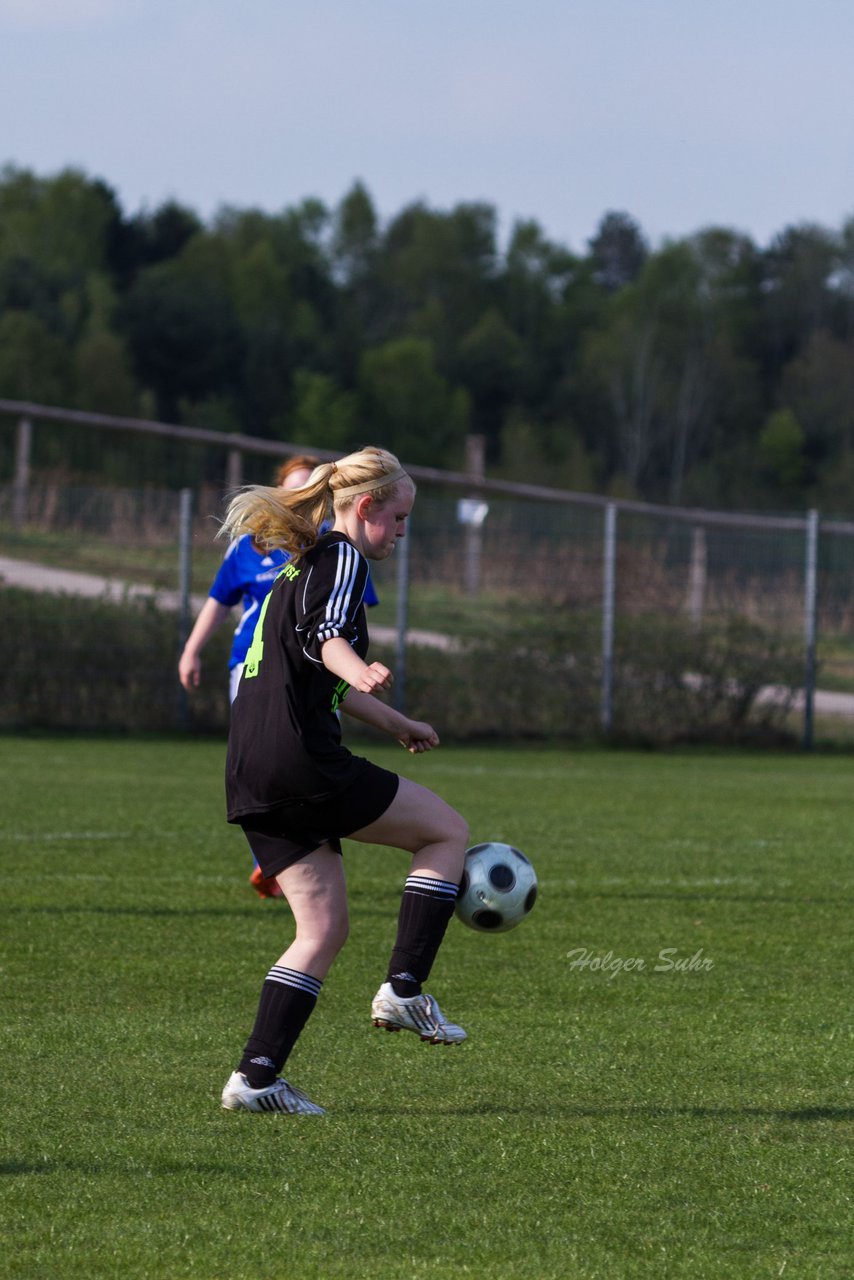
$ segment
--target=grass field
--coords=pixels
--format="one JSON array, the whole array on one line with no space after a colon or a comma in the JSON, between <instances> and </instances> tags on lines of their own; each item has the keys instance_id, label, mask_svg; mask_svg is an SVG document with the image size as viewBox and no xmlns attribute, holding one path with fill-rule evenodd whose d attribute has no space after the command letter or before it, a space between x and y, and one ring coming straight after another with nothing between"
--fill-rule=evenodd
<instances>
[{"instance_id":1,"label":"grass field","mask_svg":"<svg viewBox=\"0 0 854 1280\"><path fill-rule=\"evenodd\" d=\"M851 1113L849 1001L850 875L854 804L851 758L707 753L659 754L446 748L416 761L384 747L374 757L429 783L468 815L474 837L512 840L530 855L540 872L541 897L529 921L508 936L478 936L453 921L430 986L471 1037L458 1049L436 1048L371 1029L367 1012L389 949L405 860L391 851L347 846L354 929L287 1072L329 1111L322 1119L225 1114L217 1098L248 1031L262 978L289 938L287 908L256 899L246 887L249 859L240 834L223 823L221 743L3 737L0 741L0 900L2 907L0 1274L5 1278L102 1277L225 1280L401 1280L445 1276L621 1280L625 1277L838 1277L851 1274L843 1157Z\"/></svg>"}]
</instances>

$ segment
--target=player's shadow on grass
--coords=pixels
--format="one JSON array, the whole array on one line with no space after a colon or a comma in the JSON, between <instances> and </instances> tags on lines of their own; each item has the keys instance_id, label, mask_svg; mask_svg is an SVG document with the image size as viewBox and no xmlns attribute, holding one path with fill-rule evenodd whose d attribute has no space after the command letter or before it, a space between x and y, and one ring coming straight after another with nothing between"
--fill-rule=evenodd
<instances>
[{"instance_id":1,"label":"player's shadow on grass","mask_svg":"<svg viewBox=\"0 0 854 1280\"><path fill-rule=\"evenodd\" d=\"M458 1107L436 1107L431 1110L431 1115L481 1120L487 1115L528 1116L544 1119L601 1119L617 1117L628 1120L667 1119L691 1119L727 1121L757 1119L801 1123L827 1120L842 1121L854 1118L854 1108L815 1107L792 1109L753 1107L658 1107L653 1105L635 1106L572 1106L545 1107L533 1105L503 1107L492 1102ZM108 1157L96 1160L67 1157L49 1157L42 1160L15 1159L0 1161L0 1178L72 1174L101 1175L113 1179L124 1176L144 1178L185 1178L187 1174L232 1177L246 1175L246 1164L200 1163L196 1159L146 1161ZM343 1118L424 1116L423 1108L413 1106L364 1107L352 1105L330 1109L329 1119ZM264 1117L268 1124L286 1124L290 1122L282 1117Z\"/></svg>"},{"instance_id":2,"label":"player's shadow on grass","mask_svg":"<svg viewBox=\"0 0 854 1280\"><path fill-rule=\"evenodd\" d=\"M79 905L43 905L33 906L15 905L0 908L0 916L5 914L55 916L82 915L141 918L258 918L258 912L288 911L284 902L270 900L270 905L258 902L230 907L179 907L150 905L108 906L93 904Z\"/></svg>"},{"instance_id":3,"label":"player's shadow on grass","mask_svg":"<svg viewBox=\"0 0 854 1280\"><path fill-rule=\"evenodd\" d=\"M291 913L286 903L280 899L263 901L255 900L232 906L184 906L131 904L110 906L101 904L66 904L12 905L0 907L0 915L63 917L73 915L85 915L106 917L187 919L194 918L224 918L259 919L259 914L272 916L280 912L289 917ZM386 910L355 903L351 896L351 908L363 918L394 919L395 902ZM399 904L399 894L395 901Z\"/></svg>"},{"instance_id":4,"label":"player's shadow on grass","mask_svg":"<svg viewBox=\"0 0 854 1280\"><path fill-rule=\"evenodd\" d=\"M174 1177L185 1178L188 1173L222 1176L232 1178L245 1172L245 1166L237 1164L213 1163L200 1164L195 1160L179 1161L174 1160L151 1162L126 1160L114 1157L94 1160L49 1157L43 1160L14 1160L0 1161L0 1178L21 1176L82 1174L106 1176L113 1179L119 1176L141 1177L147 1179L153 1177Z\"/></svg>"},{"instance_id":5,"label":"player's shadow on grass","mask_svg":"<svg viewBox=\"0 0 854 1280\"><path fill-rule=\"evenodd\" d=\"M852 901L844 896L820 897L811 895L739 894L714 893L702 891L683 892L594 892L577 895L577 900L609 900L613 899L631 901L721 902L775 904L795 904L802 905L808 903L837 905Z\"/></svg>"},{"instance_id":6,"label":"player's shadow on grass","mask_svg":"<svg viewBox=\"0 0 854 1280\"><path fill-rule=\"evenodd\" d=\"M259 911L288 910L282 901L270 899L269 903L253 902L232 906L210 907L141 905L63 904L11 905L0 908L0 914L59 916L74 914L143 918L154 917L195 917L257 917ZM596 900L746 903L757 904L792 904L843 905L853 900L841 895L832 897L768 895L746 895L718 894L698 892L598 892L578 895L577 901ZM351 905L363 916L386 917L398 898L390 898L390 909L362 902L357 895L351 895Z\"/></svg>"},{"instance_id":7,"label":"player's shadow on grass","mask_svg":"<svg viewBox=\"0 0 854 1280\"><path fill-rule=\"evenodd\" d=\"M617 1117L627 1119L687 1119L722 1120L768 1119L801 1123L826 1120L843 1121L854 1119L854 1108L836 1107L811 1107L790 1109L765 1107L727 1107L632 1105L623 1106L618 1104L597 1106L574 1105L540 1106L533 1104L503 1106L493 1101L454 1107L431 1107L431 1114L457 1118L482 1117L486 1115L539 1116L543 1118L596 1119ZM340 1114L390 1116L423 1115L423 1109L416 1107L362 1107L355 1105L335 1109Z\"/></svg>"}]
</instances>

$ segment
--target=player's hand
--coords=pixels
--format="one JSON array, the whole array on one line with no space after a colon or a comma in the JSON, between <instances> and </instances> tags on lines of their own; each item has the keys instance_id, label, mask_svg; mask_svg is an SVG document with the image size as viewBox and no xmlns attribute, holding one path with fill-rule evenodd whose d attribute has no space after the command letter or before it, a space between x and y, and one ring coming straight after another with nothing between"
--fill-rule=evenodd
<instances>
[{"instance_id":1,"label":"player's hand","mask_svg":"<svg viewBox=\"0 0 854 1280\"><path fill-rule=\"evenodd\" d=\"M361 692L368 693L374 693L380 689L390 689L393 682L392 673L381 663L375 662L365 667L353 686Z\"/></svg>"},{"instance_id":2,"label":"player's hand","mask_svg":"<svg viewBox=\"0 0 854 1280\"><path fill-rule=\"evenodd\" d=\"M413 754L421 753L438 747L440 743L438 735L430 725L424 722L410 721L407 731L398 737L398 740L405 749Z\"/></svg>"},{"instance_id":3,"label":"player's hand","mask_svg":"<svg viewBox=\"0 0 854 1280\"><path fill-rule=\"evenodd\" d=\"M190 692L194 689L199 687L201 679L201 660L199 655L182 655L179 664L179 679L184 689Z\"/></svg>"}]
</instances>

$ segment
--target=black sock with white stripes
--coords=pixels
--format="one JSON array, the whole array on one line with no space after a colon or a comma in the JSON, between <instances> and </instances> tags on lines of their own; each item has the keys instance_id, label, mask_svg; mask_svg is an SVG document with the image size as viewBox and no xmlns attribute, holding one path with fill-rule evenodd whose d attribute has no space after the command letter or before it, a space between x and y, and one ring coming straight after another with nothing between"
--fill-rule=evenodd
<instances>
[{"instance_id":1,"label":"black sock with white stripes","mask_svg":"<svg viewBox=\"0 0 854 1280\"><path fill-rule=\"evenodd\" d=\"M423 982L427 979L453 911L458 892L458 885L452 882L410 874L405 885L399 913L397 938L390 960L387 978L397 995L404 998L420 994Z\"/></svg>"},{"instance_id":2,"label":"black sock with white stripes","mask_svg":"<svg viewBox=\"0 0 854 1280\"><path fill-rule=\"evenodd\" d=\"M322 983L317 979L305 973L276 965L269 972L263 985L254 1027L245 1047L238 1070L245 1075L251 1088L262 1088L272 1084L280 1072L315 1005Z\"/></svg>"}]
</instances>

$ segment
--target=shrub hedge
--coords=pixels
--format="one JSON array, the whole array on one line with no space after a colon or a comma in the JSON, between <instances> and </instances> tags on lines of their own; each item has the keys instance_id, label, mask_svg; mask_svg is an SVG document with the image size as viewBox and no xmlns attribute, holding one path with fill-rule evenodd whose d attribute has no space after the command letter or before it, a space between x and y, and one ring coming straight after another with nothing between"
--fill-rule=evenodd
<instances>
[{"instance_id":1,"label":"shrub hedge","mask_svg":"<svg viewBox=\"0 0 854 1280\"><path fill-rule=\"evenodd\" d=\"M126 731L130 733L180 728L219 729L228 724L227 668L228 634L216 635L206 650L203 687L187 700L177 678L178 641L176 616L144 600L115 601L38 593L14 588L0 589L0 607L4 621L0 637L0 727Z\"/></svg>"},{"instance_id":2,"label":"shrub hedge","mask_svg":"<svg viewBox=\"0 0 854 1280\"><path fill-rule=\"evenodd\" d=\"M5 588L0 590L4 622L0 636L0 727L140 732L185 729L225 733L228 721L227 679L228 627L214 637L205 652L202 686L187 698L177 680L178 639L175 615L144 601L94 600ZM619 620L614 665L613 736L620 741L665 744L687 741L784 741L791 703L803 669L798 642L737 618L693 630L680 621L658 615ZM407 661L407 705L410 715L432 721L447 739L483 738L594 739L601 736L599 631L590 619L557 611L548 625L509 625L487 639L474 640L445 649L412 648ZM393 665L392 656L376 646L373 654ZM774 701L760 695L770 685L779 691Z\"/></svg>"}]
</instances>

